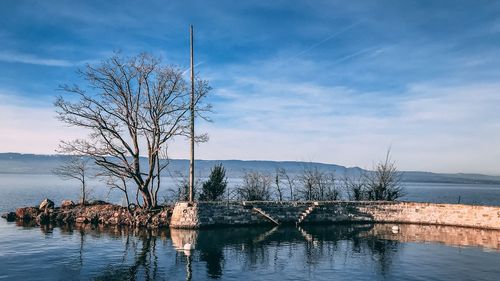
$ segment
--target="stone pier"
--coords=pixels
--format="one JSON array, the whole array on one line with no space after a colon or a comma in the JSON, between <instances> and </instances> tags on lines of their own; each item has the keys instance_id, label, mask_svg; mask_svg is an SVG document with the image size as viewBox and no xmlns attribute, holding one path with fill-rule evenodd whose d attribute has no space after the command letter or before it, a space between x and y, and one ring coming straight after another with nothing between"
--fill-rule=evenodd
<instances>
[{"instance_id":1,"label":"stone pier","mask_svg":"<svg viewBox=\"0 0 500 281\"><path fill-rule=\"evenodd\" d=\"M214 226L256 225L263 224L304 224L365 222L398 223L457 226L500 230L500 207L454 204L443 204L408 202L363 201L349 202L343 201L295 202L287 201L283 202L269 201L249 201L245 202L178 202L175 206L169 227L193 229Z\"/></svg>"}]
</instances>

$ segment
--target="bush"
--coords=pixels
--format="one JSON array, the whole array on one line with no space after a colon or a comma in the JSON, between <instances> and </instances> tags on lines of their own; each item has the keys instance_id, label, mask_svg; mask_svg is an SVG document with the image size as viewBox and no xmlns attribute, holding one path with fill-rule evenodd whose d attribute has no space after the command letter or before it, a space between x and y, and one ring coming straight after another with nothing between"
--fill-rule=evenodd
<instances>
[{"instance_id":1,"label":"bush","mask_svg":"<svg viewBox=\"0 0 500 281\"><path fill-rule=\"evenodd\" d=\"M393 201L403 196L403 188L401 182L402 173L397 170L395 163L390 161L390 151L388 151L386 157L385 161L378 163L373 172L369 174L366 178L367 186L367 194L366 196L368 200L378 200Z\"/></svg>"},{"instance_id":2,"label":"bush","mask_svg":"<svg viewBox=\"0 0 500 281\"><path fill-rule=\"evenodd\" d=\"M218 164L213 167L210 174L209 179L203 183L201 193L199 197L199 201L219 201L223 199L223 196L227 187L227 182L226 173L225 169L222 164Z\"/></svg>"},{"instance_id":3,"label":"bush","mask_svg":"<svg viewBox=\"0 0 500 281\"><path fill-rule=\"evenodd\" d=\"M368 200L367 195L367 183L366 181L367 177L365 173L363 173L358 176L352 175L354 176L347 176L347 175L343 178L342 185L345 192L349 200L357 201L361 201Z\"/></svg>"},{"instance_id":4,"label":"bush","mask_svg":"<svg viewBox=\"0 0 500 281\"><path fill-rule=\"evenodd\" d=\"M250 201L265 201L271 199L271 187L272 179L270 175L265 174L257 172L245 172L243 179L243 184L238 189L238 194L240 199Z\"/></svg>"},{"instance_id":5,"label":"bush","mask_svg":"<svg viewBox=\"0 0 500 281\"><path fill-rule=\"evenodd\" d=\"M359 178L345 177L344 182L344 187L350 200L363 200L376 201L380 200L387 201L392 201L396 200L404 195L403 187L401 181L402 173L398 171L395 163L390 160L390 149L387 153L386 158L384 162L379 162L375 167L373 171L362 173Z\"/></svg>"},{"instance_id":6,"label":"bush","mask_svg":"<svg viewBox=\"0 0 500 281\"><path fill-rule=\"evenodd\" d=\"M300 175L299 174L298 180L301 189L298 191L301 193L301 197L305 200L340 200L340 191L338 190L336 177L334 172L326 172L322 171L317 167L311 167L305 167Z\"/></svg>"}]
</instances>

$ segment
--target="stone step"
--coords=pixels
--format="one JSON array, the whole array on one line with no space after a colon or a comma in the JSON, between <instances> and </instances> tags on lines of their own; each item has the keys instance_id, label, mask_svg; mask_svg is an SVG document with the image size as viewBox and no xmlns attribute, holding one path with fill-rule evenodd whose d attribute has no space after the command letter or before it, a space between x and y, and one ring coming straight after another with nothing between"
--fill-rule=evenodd
<instances>
[{"instance_id":1,"label":"stone step","mask_svg":"<svg viewBox=\"0 0 500 281\"><path fill-rule=\"evenodd\" d=\"M252 207L254 208L252 210L260 214L264 217L277 225L279 225L279 222L261 209L256 207Z\"/></svg>"},{"instance_id":2,"label":"stone step","mask_svg":"<svg viewBox=\"0 0 500 281\"><path fill-rule=\"evenodd\" d=\"M314 240L313 236L308 233L303 229L299 226L298 225L298 229L299 231L306 240L310 242L313 242Z\"/></svg>"},{"instance_id":3,"label":"stone step","mask_svg":"<svg viewBox=\"0 0 500 281\"><path fill-rule=\"evenodd\" d=\"M296 222L297 225L303 222L307 217L309 215L312 213L317 205L316 203L311 206L310 206L304 211L300 214L298 220Z\"/></svg>"}]
</instances>

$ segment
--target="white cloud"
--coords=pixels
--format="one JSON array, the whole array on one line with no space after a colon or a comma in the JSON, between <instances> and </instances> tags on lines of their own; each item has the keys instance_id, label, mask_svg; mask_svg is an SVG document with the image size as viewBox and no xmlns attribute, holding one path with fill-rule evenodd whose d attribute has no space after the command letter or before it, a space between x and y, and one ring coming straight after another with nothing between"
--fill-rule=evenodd
<instances>
[{"instance_id":1,"label":"white cloud","mask_svg":"<svg viewBox=\"0 0 500 281\"><path fill-rule=\"evenodd\" d=\"M69 67L74 66L78 64L70 61L60 59L44 58L29 54L25 54L14 52L0 51L0 61L14 63L21 63L37 65L52 66L65 67Z\"/></svg>"},{"instance_id":2,"label":"white cloud","mask_svg":"<svg viewBox=\"0 0 500 281\"><path fill-rule=\"evenodd\" d=\"M83 132L81 130L66 127L55 119L55 113L53 108L49 104L42 107L38 105L34 106L28 105L17 98L10 95L0 94L0 151L5 152L44 153L52 154L57 147L59 140L83 136Z\"/></svg>"},{"instance_id":3,"label":"white cloud","mask_svg":"<svg viewBox=\"0 0 500 281\"><path fill-rule=\"evenodd\" d=\"M234 82L217 90L225 100L215 108L219 110L218 118L222 124L211 124L206 127L211 136L211 142L200 146L200 155L206 158L219 159L262 159L285 160L309 160L353 166L371 167L373 162L382 158L387 148L392 145L393 156L403 170L429 170L439 172L473 172L500 174L498 163L500 156L500 148L496 140L500 139L500 112L496 109L500 101L500 84L472 82L443 86L436 84L414 84L399 92L364 92L346 87L329 87L310 82L300 82L253 75L257 72L248 70L236 71L238 77L225 77ZM266 65L261 65L260 73L266 73ZM242 75L245 71L249 76Z\"/></svg>"},{"instance_id":4,"label":"white cloud","mask_svg":"<svg viewBox=\"0 0 500 281\"><path fill-rule=\"evenodd\" d=\"M197 157L204 159L258 159L315 161L368 168L376 161L384 157L385 150L391 145L394 158L403 170L427 170L439 172L476 172L500 175L498 164L500 157L500 113L497 109L500 99L500 84L480 84L444 86L429 84L415 84L399 94L365 93L344 87L327 87L310 83L263 80L243 77L230 87L219 89L224 101L217 105L216 123L198 123L198 130L208 132L211 138L208 143L200 144L196 149ZM86 135L83 131L66 127L56 120L54 110L50 105L32 105L14 97L10 95L0 95L0 151L12 151L42 153L53 153L60 139L69 139ZM183 139L177 139L170 147L171 158L188 158L188 143Z\"/></svg>"}]
</instances>

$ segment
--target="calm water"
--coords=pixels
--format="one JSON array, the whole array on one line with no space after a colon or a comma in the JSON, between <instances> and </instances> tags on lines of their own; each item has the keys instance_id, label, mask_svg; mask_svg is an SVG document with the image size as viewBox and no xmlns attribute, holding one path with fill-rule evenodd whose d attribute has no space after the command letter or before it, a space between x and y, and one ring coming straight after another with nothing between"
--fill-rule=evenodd
<instances>
[{"instance_id":1,"label":"calm water","mask_svg":"<svg viewBox=\"0 0 500 281\"><path fill-rule=\"evenodd\" d=\"M91 227L79 228L64 228L34 227L9 223L0 219L0 280L204 280L211 279L234 280L473 280L500 280L500 231L493 231L433 226L400 225L400 231L394 234L390 225L379 224L289 227L265 227L208 229L199 231L171 230L154 231ZM21 205L36 205L44 197L52 198L56 202L65 199L77 199L79 188L50 175L0 175L0 212L12 210ZM460 195L463 203L500 205L500 187L488 185L410 184L406 184L407 196L403 199L421 201L455 203ZM122 199L119 193L108 193L95 182L94 198L120 203ZM189 252L182 251L182 246L187 243L195 244L195 249Z\"/></svg>"},{"instance_id":2,"label":"calm water","mask_svg":"<svg viewBox=\"0 0 500 281\"><path fill-rule=\"evenodd\" d=\"M0 279L15 280L190 280L224 279L228 280L497 280L500 275L500 254L498 250L499 232L472 231L458 228L403 225L398 234L391 233L391 225L345 225L305 227L301 229L293 227L266 227L211 229L197 231L177 230L166 230L157 232L144 230L131 232L125 229L115 229L92 228L80 229L24 227L2 221L0 225ZM178 249L185 243L195 244L195 249L189 252ZM472 238L483 235L482 239Z\"/></svg>"}]
</instances>

